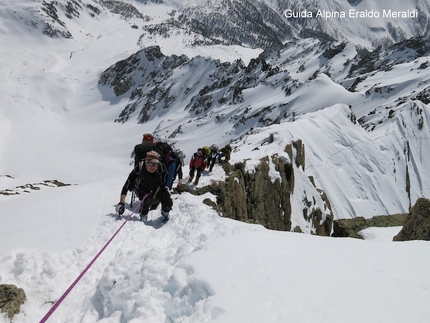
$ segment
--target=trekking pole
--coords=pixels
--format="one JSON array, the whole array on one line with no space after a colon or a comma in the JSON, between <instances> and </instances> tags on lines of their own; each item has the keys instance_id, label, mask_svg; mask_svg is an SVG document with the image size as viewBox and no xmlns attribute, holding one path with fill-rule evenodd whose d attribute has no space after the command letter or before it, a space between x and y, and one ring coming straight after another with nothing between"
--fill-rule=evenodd
<instances>
[{"instance_id":1,"label":"trekking pole","mask_svg":"<svg viewBox=\"0 0 430 323\"><path fill-rule=\"evenodd\" d=\"M134 206L133 205L134 200L135 200L137 195L136 190L137 189L133 189L132 192L130 202L130 207Z\"/></svg>"},{"instance_id":2,"label":"trekking pole","mask_svg":"<svg viewBox=\"0 0 430 323\"><path fill-rule=\"evenodd\" d=\"M132 192L130 200L130 207L132 207L134 199L134 190L132 190Z\"/></svg>"},{"instance_id":3,"label":"trekking pole","mask_svg":"<svg viewBox=\"0 0 430 323\"><path fill-rule=\"evenodd\" d=\"M55 303L53 306L41 320L39 323L45 323L53 313L63 301L71 291L77 284L97 259L100 256L110 243L123 227L125 224L137 210L139 210L144 201L150 194L145 194L140 202L134 210L133 210L120 227L103 247L87 266L75 280L63 294Z\"/></svg>"}]
</instances>

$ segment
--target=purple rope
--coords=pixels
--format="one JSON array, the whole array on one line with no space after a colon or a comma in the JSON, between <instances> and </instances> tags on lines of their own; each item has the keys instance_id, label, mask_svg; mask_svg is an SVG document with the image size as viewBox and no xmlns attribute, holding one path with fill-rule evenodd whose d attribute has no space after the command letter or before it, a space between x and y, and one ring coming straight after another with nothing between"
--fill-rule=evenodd
<instances>
[{"instance_id":1,"label":"purple rope","mask_svg":"<svg viewBox=\"0 0 430 323\"><path fill-rule=\"evenodd\" d=\"M146 194L142 199L135 209L133 210L120 227L110 239L104 246L87 266L75 280L63 294L56 302L53 306L41 320L39 323L43 323L47 321L48 319L58 307L66 297L77 284L80 280L93 264L102 253L127 222L135 212L136 212L143 202L149 195L150 194Z\"/></svg>"}]
</instances>

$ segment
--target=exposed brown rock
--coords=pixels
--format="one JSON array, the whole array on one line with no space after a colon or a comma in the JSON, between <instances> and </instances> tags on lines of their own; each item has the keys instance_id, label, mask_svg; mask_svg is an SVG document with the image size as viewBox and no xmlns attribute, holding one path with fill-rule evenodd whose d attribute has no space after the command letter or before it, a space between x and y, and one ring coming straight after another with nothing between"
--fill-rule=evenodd
<instances>
[{"instance_id":1,"label":"exposed brown rock","mask_svg":"<svg viewBox=\"0 0 430 323\"><path fill-rule=\"evenodd\" d=\"M24 290L20 288L18 288L14 285L8 284L0 284L0 311L6 313L9 318L12 319L14 315L19 313L20 307L26 300L26 296Z\"/></svg>"},{"instance_id":2,"label":"exposed brown rock","mask_svg":"<svg viewBox=\"0 0 430 323\"><path fill-rule=\"evenodd\" d=\"M333 224L333 230L332 237L348 237L352 238L363 239L358 233L360 231L367 228L372 227L387 227L402 226L406 220L407 214L396 214L392 215L384 216L382 215L376 216L367 219L363 217L358 217L351 219L343 219L335 220Z\"/></svg>"},{"instance_id":3,"label":"exposed brown rock","mask_svg":"<svg viewBox=\"0 0 430 323\"><path fill-rule=\"evenodd\" d=\"M419 198L416 203L411 209L407 217L403 227L401 231L393 239L393 241L425 240L430 242L430 200L425 198Z\"/></svg>"}]
</instances>

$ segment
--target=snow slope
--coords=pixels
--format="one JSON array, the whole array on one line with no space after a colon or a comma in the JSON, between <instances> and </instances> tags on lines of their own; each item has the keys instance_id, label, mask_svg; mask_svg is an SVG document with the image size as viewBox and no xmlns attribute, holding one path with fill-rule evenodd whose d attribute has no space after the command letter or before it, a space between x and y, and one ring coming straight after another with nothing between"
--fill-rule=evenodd
<instances>
[{"instance_id":1,"label":"snow slope","mask_svg":"<svg viewBox=\"0 0 430 323\"><path fill-rule=\"evenodd\" d=\"M430 263L424 255L430 253L430 245L423 241L396 243L390 241L400 228L374 231L368 240L338 239L293 233L269 231L261 227L221 218L201 201L209 195L199 197L183 194L175 195L171 221L162 227L159 221L159 210L150 212L148 226L133 217L127 222L93 265L46 322L338 322L426 322L430 313L426 301L429 297ZM47 188L37 192L4 198L0 201L2 212L0 259L0 283L12 283L24 289L28 299L12 322L38 322L66 290L120 227L123 223L115 219L114 208L124 178L119 177L91 183L60 188ZM2 314L0 322L9 322Z\"/></svg>"}]
</instances>

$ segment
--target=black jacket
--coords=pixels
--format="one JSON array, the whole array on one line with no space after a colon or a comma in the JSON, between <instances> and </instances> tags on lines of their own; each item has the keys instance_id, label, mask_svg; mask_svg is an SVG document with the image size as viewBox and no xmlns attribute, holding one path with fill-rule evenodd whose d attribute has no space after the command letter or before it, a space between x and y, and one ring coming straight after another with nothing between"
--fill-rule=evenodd
<instances>
[{"instance_id":1,"label":"black jacket","mask_svg":"<svg viewBox=\"0 0 430 323\"><path fill-rule=\"evenodd\" d=\"M158 167L156 172L152 173L148 172L145 166L143 166L139 173L139 165L136 165L130 173L122 189L121 194L126 196L127 191L131 191L136 188L140 197L147 193L151 195L155 194L159 188L165 189L165 182L164 184L161 168L160 170L161 165Z\"/></svg>"}]
</instances>

